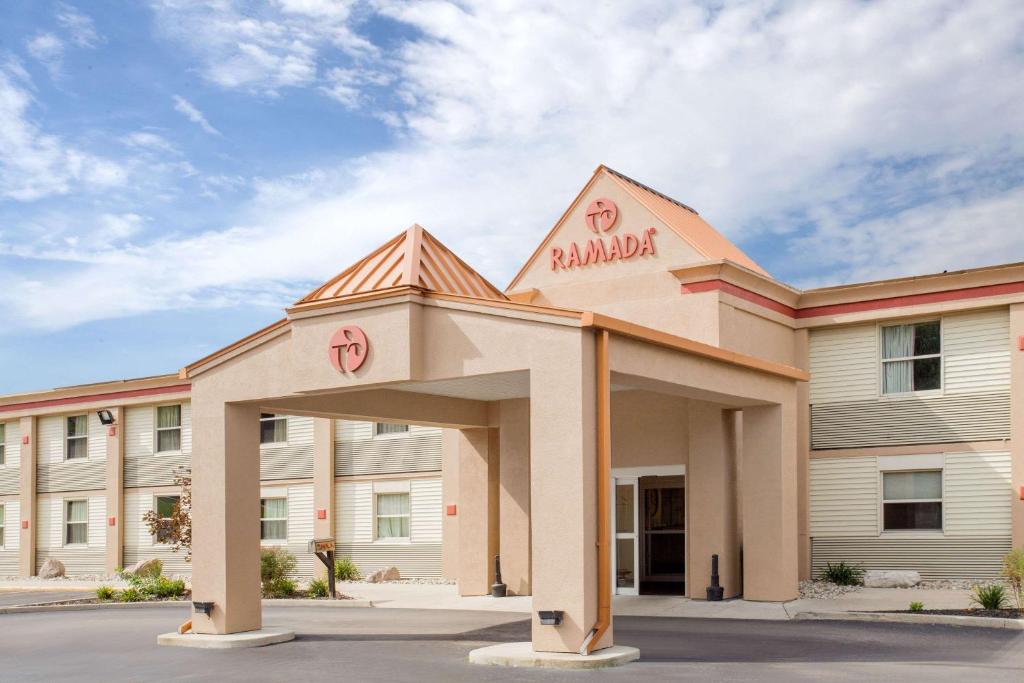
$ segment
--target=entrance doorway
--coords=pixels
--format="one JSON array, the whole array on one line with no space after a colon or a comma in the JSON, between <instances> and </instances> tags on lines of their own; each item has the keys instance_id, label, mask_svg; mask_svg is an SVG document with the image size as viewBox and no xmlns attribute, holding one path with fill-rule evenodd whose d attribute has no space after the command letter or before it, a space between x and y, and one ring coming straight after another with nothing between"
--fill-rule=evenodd
<instances>
[{"instance_id":1,"label":"entrance doorway","mask_svg":"<svg viewBox=\"0 0 1024 683\"><path fill-rule=\"evenodd\" d=\"M649 594L672 595L685 595L685 468L677 467L613 469L614 502L612 527L615 531L613 559L613 582L616 594L631 595Z\"/></svg>"}]
</instances>

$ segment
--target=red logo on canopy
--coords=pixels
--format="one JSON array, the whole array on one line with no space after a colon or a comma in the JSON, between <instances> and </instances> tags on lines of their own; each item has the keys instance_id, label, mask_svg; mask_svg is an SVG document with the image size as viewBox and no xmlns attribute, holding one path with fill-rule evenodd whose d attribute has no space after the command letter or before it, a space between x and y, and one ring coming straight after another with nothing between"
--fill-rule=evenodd
<instances>
[{"instance_id":1,"label":"red logo on canopy","mask_svg":"<svg viewBox=\"0 0 1024 683\"><path fill-rule=\"evenodd\" d=\"M586 222L589 229L596 234L603 232L607 232L613 228L618 218L618 212L616 204L612 201L604 198L600 198L591 202L587 208L586 213Z\"/></svg>"},{"instance_id":2,"label":"red logo on canopy","mask_svg":"<svg viewBox=\"0 0 1024 683\"><path fill-rule=\"evenodd\" d=\"M330 340L329 353L329 359L334 368L340 372L354 372L365 362L369 349L367 337L363 330L356 326L344 326L336 331Z\"/></svg>"}]
</instances>

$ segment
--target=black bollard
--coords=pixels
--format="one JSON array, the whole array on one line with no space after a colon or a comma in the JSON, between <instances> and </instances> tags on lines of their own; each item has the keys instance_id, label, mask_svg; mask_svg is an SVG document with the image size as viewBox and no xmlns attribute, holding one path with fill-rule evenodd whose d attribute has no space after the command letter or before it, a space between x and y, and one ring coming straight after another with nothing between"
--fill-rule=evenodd
<instances>
[{"instance_id":1,"label":"black bollard","mask_svg":"<svg viewBox=\"0 0 1024 683\"><path fill-rule=\"evenodd\" d=\"M719 601L723 600L724 594L724 588L719 585L718 560L718 555L713 553L711 560L711 585L706 590L706 596L708 601Z\"/></svg>"},{"instance_id":2,"label":"black bollard","mask_svg":"<svg viewBox=\"0 0 1024 683\"><path fill-rule=\"evenodd\" d=\"M495 558L495 582L491 587L491 596L497 598L506 597L507 593L507 586L502 581L501 577L500 556L496 555Z\"/></svg>"}]
</instances>

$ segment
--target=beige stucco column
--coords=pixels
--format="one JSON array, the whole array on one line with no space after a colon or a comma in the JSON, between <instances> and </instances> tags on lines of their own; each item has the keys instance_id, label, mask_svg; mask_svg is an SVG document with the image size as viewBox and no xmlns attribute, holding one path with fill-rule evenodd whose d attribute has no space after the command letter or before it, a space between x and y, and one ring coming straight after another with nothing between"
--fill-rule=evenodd
<instances>
[{"instance_id":1,"label":"beige stucco column","mask_svg":"<svg viewBox=\"0 0 1024 683\"><path fill-rule=\"evenodd\" d=\"M1015 304L1010 307L1011 379L1011 479L1012 485L1011 502L1012 542L1013 548L1024 548L1024 501L1020 500L1024 484L1024 352L1021 347L1024 336L1024 304Z\"/></svg>"},{"instance_id":2,"label":"beige stucco column","mask_svg":"<svg viewBox=\"0 0 1024 683\"><path fill-rule=\"evenodd\" d=\"M583 334L577 347L551 349L554 361L550 368L531 369L530 438L532 556L532 642L535 651L577 652L598 618L597 573L598 569L597 530L596 358L594 338ZM535 614L543 609L563 611L563 623L559 626L541 625ZM607 647L613 643L613 629L611 625L596 647Z\"/></svg>"},{"instance_id":3,"label":"beige stucco column","mask_svg":"<svg viewBox=\"0 0 1024 683\"><path fill-rule=\"evenodd\" d=\"M686 570L687 596L696 599L706 599L706 588L710 585L711 555L718 554L720 580L726 598L734 597L741 592L739 560L739 541L737 521L736 430L737 415L735 411L725 410L701 401L691 401L689 411L689 461L686 476L686 490L689 513L687 528L689 539L689 560Z\"/></svg>"},{"instance_id":4,"label":"beige stucco column","mask_svg":"<svg viewBox=\"0 0 1024 683\"><path fill-rule=\"evenodd\" d=\"M529 399L524 399L503 400L500 404L499 430L500 442L500 465L499 508L500 527L499 552L501 558L502 578L511 595L530 595L530 506Z\"/></svg>"},{"instance_id":5,"label":"beige stucco column","mask_svg":"<svg viewBox=\"0 0 1024 683\"><path fill-rule=\"evenodd\" d=\"M460 430L458 443L459 465L459 542L458 591L463 596L488 594L494 577L493 557L498 553L499 522L498 489L500 458L498 429L479 428Z\"/></svg>"},{"instance_id":6,"label":"beige stucco column","mask_svg":"<svg viewBox=\"0 0 1024 683\"><path fill-rule=\"evenodd\" d=\"M795 390L792 399L781 405L746 408L742 411L741 492L743 554L743 593L745 600L786 601L798 597L797 454L796 395Z\"/></svg>"},{"instance_id":7,"label":"beige stucco column","mask_svg":"<svg viewBox=\"0 0 1024 683\"><path fill-rule=\"evenodd\" d=\"M123 565L124 505L123 459L124 453L124 408L111 408L110 411L114 418L114 424L106 428L106 469L105 476L107 521L106 519L106 555L105 568L108 574L112 574Z\"/></svg>"},{"instance_id":8,"label":"beige stucco column","mask_svg":"<svg viewBox=\"0 0 1024 683\"><path fill-rule=\"evenodd\" d=\"M21 438L20 450L19 493L19 509L20 513L19 528L19 575L26 577L35 575L35 560L37 511L36 500L36 419L30 416L20 418L19 431Z\"/></svg>"},{"instance_id":9,"label":"beige stucco column","mask_svg":"<svg viewBox=\"0 0 1024 683\"><path fill-rule=\"evenodd\" d=\"M809 526L809 473L810 425L809 382L797 382L797 431L798 453L797 476L798 504L798 546L799 576L802 581L812 578ZM795 349L794 353L795 367L809 371L809 332L806 328L794 332Z\"/></svg>"},{"instance_id":10,"label":"beige stucco column","mask_svg":"<svg viewBox=\"0 0 1024 683\"><path fill-rule=\"evenodd\" d=\"M334 462L335 420L326 418L314 418L314 463L313 467L314 519L314 538L335 538L335 501ZM314 564L316 577L327 579L327 568L318 559Z\"/></svg>"},{"instance_id":11,"label":"beige stucco column","mask_svg":"<svg viewBox=\"0 0 1024 683\"><path fill-rule=\"evenodd\" d=\"M193 630L197 633L222 634L256 630L261 627L261 608L259 514L259 406L226 404L213 398L207 399L200 383L193 388L193 601L213 601L214 607L209 617L197 612L193 613Z\"/></svg>"},{"instance_id":12,"label":"beige stucco column","mask_svg":"<svg viewBox=\"0 0 1024 683\"><path fill-rule=\"evenodd\" d=\"M460 475L459 460L459 446L461 435L457 429L442 429L442 495L444 508L442 522L442 574L445 579L458 581L460 560L459 549L459 479Z\"/></svg>"}]
</instances>

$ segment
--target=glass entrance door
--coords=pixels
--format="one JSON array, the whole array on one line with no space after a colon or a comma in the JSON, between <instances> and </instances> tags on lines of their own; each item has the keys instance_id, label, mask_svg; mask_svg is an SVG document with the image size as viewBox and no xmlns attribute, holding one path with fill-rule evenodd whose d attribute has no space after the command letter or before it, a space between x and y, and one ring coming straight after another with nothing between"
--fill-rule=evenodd
<instances>
[{"instance_id":1,"label":"glass entrance door","mask_svg":"<svg viewBox=\"0 0 1024 683\"><path fill-rule=\"evenodd\" d=\"M652 476L639 479L639 489L642 497L640 514L642 518L641 538L642 552L640 565L641 593L683 594L685 590L685 509L684 478L673 476Z\"/></svg>"},{"instance_id":2,"label":"glass entrance door","mask_svg":"<svg viewBox=\"0 0 1024 683\"><path fill-rule=\"evenodd\" d=\"M638 535L638 479L634 477L614 477L614 493L613 522L614 536L613 567L613 584L615 593L625 595L638 595L639 558Z\"/></svg>"}]
</instances>

